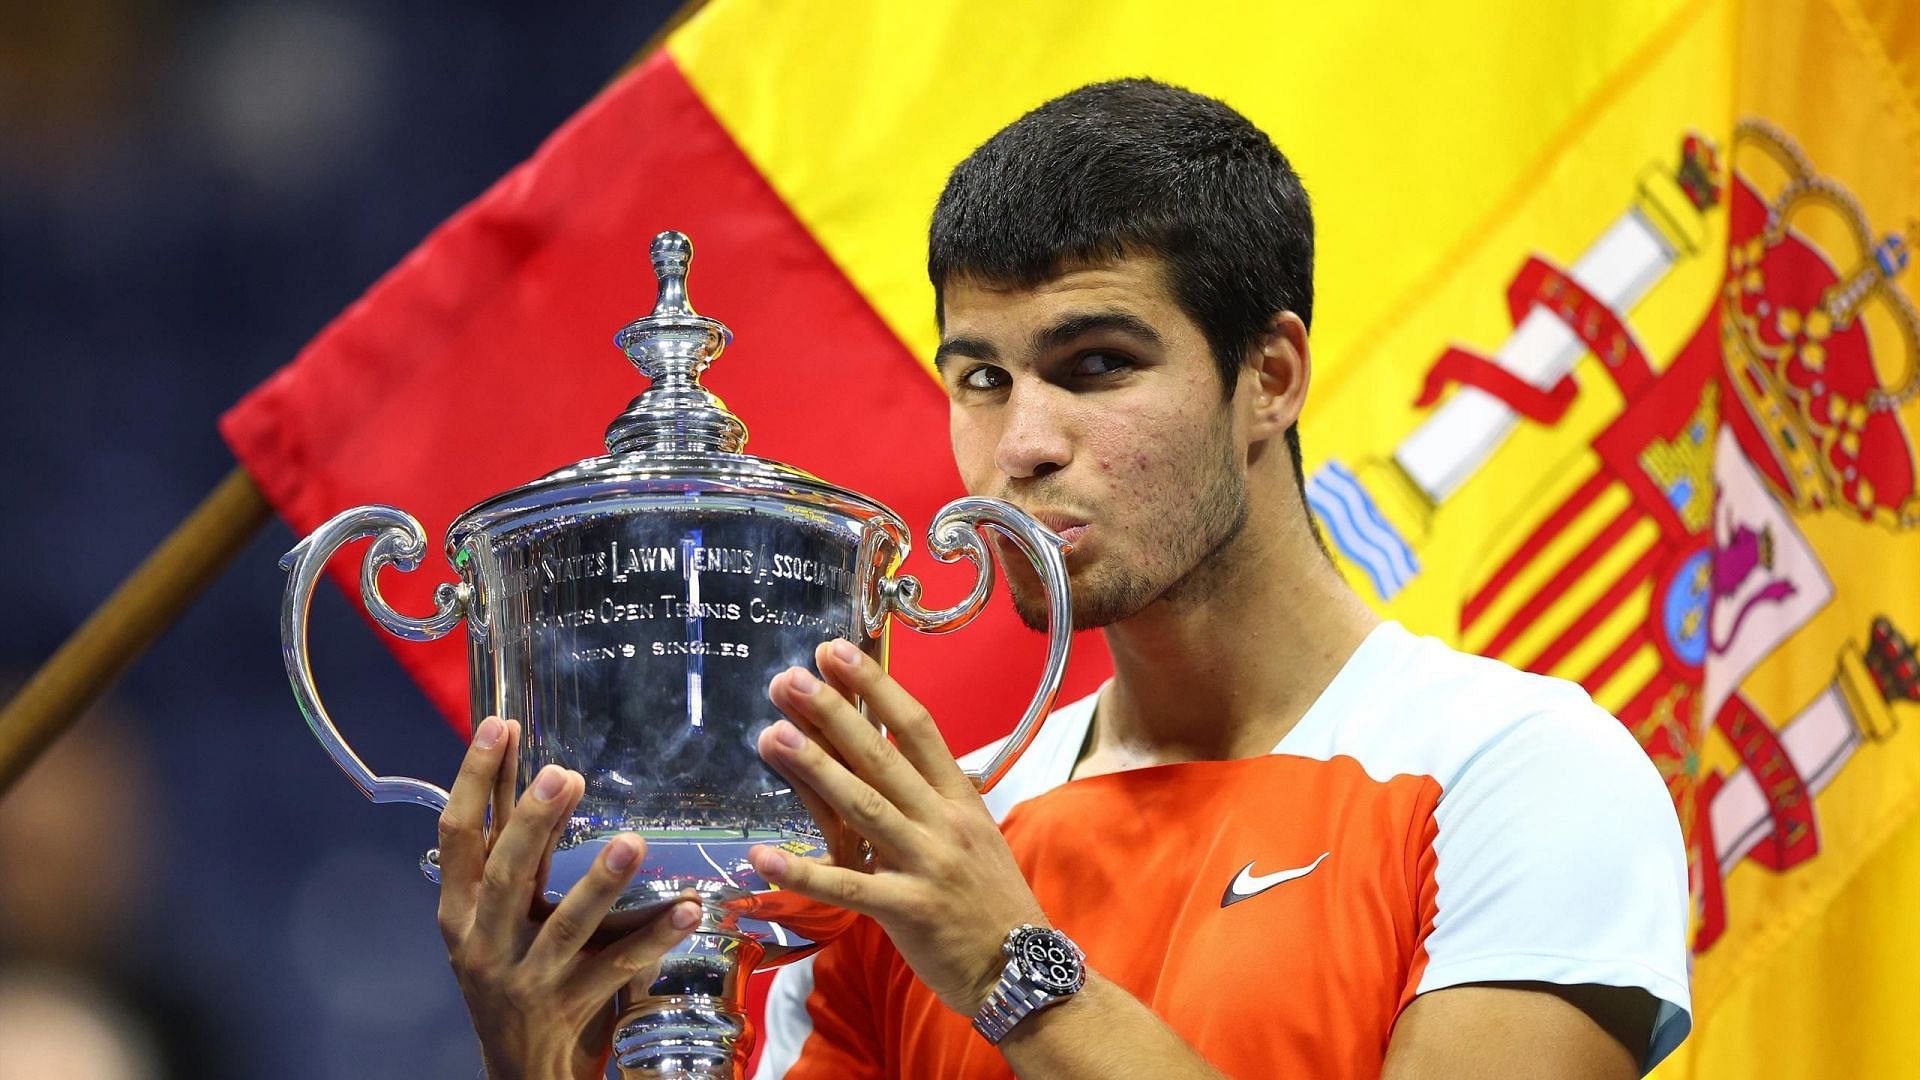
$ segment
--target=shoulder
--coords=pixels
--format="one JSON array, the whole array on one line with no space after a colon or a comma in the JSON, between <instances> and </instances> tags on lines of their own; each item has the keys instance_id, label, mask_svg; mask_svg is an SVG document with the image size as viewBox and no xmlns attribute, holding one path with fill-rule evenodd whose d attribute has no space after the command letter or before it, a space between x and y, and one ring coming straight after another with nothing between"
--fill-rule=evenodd
<instances>
[{"instance_id":1,"label":"shoulder","mask_svg":"<svg viewBox=\"0 0 1920 1080\"><path fill-rule=\"evenodd\" d=\"M1570 773L1598 783L1660 788L1656 772L1630 733L1574 683L1518 670L1498 661L1456 650L1435 638L1416 636L1393 622L1377 629L1281 750L1318 758L1351 757L1375 780L1410 774L1432 778L1440 789L1442 801L1474 793L1489 774L1538 768L1544 783L1565 782Z\"/></svg>"},{"instance_id":2,"label":"shoulder","mask_svg":"<svg viewBox=\"0 0 1920 1080\"><path fill-rule=\"evenodd\" d=\"M1413 857L1425 928L1408 995L1472 983L1520 981L1637 988L1659 1002L1659 1022L1648 1060L1657 1060L1687 1030L1687 868L1678 816L1661 775L1630 732L1574 683L1520 671L1387 624L1358 656L1360 678L1334 690L1329 709L1298 744L1311 756L1352 756L1375 780L1410 774L1431 778L1438 793Z\"/></svg>"}]
</instances>

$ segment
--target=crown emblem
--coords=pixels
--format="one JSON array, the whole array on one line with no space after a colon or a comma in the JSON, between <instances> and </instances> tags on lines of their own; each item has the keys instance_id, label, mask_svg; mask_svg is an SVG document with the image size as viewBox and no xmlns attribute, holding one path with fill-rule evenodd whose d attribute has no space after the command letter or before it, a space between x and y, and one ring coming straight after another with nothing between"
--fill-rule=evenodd
<instances>
[{"instance_id":1,"label":"crown emblem","mask_svg":"<svg viewBox=\"0 0 1920 1080\"><path fill-rule=\"evenodd\" d=\"M1876 240L1862 207L1843 187L1816 173L1798 146L1769 124L1748 120L1737 126L1733 144L1760 150L1785 173L1785 183L1769 201L1736 171L1730 203L1727 269L1722 291L1722 346L1729 380L1744 409L1734 428L1745 442L1759 441L1755 461L1778 494L1797 509L1844 508L1892 529L1920 525L1920 499L1915 490L1916 464L1901 410L1920 393L1920 316L1895 281L1906 268L1913 235L1888 234ZM1836 218L1853 250L1829 253L1816 246L1802 225L1821 210Z\"/></svg>"}]
</instances>

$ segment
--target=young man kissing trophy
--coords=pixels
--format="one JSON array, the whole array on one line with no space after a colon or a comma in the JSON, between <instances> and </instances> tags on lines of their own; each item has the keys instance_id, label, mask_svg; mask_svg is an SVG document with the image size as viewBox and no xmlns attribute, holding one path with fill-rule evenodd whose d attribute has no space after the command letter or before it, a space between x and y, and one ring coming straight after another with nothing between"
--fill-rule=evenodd
<instances>
[{"instance_id":1,"label":"young man kissing trophy","mask_svg":"<svg viewBox=\"0 0 1920 1080\"><path fill-rule=\"evenodd\" d=\"M916 700L859 650L832 641L767 691L784 716L758 744L837 844L831 861L755 847L751 866L770 883L866 916L816 955L779 972L768 1007L762 1078L1458 1077L1632 1078L1664 1057L1689 1030L1686 867L1679 826L1662 782L1629 733L1574 685L1459 652L1373 615L1326 557L1303 497L1298 422L1310 384L1313 222L1303 185L1268 136L1221 102L1149 80L1089 85L1042 105L990 138L954 170L932 216L929 263L942 339L934 361L950 401L951 450L968 491L1010 500L1068 540L1074 624L1104 631L1115 674L1095 695L1059 710L1005 780L983 800ZM606 995L525 990L583 985L569 972L642 973L695 924L695 904L683 903L598 954L550 942L526 913L533 879L583 781L556 766L538 776L491 841L479 826L503 776L510 792L512 723L482 724L455 786L443 845L442 926L494 1079L601 1075ZM560 906L574 925L602 914L641 858L642 839L614 841ZM1023 618L1045 621L1034 574L1004 559Z\"/></svg>"}]
</instances>

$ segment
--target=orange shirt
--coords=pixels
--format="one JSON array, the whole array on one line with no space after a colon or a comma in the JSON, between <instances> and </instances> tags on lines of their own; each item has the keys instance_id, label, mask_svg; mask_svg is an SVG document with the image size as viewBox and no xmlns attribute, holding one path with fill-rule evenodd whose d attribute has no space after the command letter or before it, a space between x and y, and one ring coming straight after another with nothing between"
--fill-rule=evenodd
<instances>
[{"instance_id":1,"label":"orange shirt","mask_svg":"<svg viewBox=\"0 0 1920 1080\"><path fill-rule=\"evenodd\" d=\"M1569 684L1522 674L1388 625L1377 631L1270 756L1165 765L1065 782L1093 709L1091 701L1063 709L1019 766L1002 831L1049 919L1082 946L1091 967L1141 1000L1223 1073L1249 1078L1378 1076L1395 1019L1416 995L1456 983L1511 979L1640 987L1662 1003L1649 1066L1686 1033L1686 878L1677 822L1657 774L1628 734ZM920 984L876 924L864 920L797 972L783 974L770 1001L763 1078L998 1078L1012 1075L997 1050Z\"/></svg>"}]
</instances>

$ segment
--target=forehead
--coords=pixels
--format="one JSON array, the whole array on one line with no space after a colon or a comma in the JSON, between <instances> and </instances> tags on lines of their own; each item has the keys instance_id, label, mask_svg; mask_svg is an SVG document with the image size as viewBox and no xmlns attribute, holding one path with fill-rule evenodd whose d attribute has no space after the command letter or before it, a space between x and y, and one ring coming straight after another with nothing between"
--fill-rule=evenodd
<instances>
[{"instance_id":1,"label":"forehead","mask_svg":"<svg viewBox=\"0 0 1920 1080\"><path fill-rule=\"evenodd\" d=\"M1127 313L1165 332L1175 332L1188 321L1170 294L1165 263L1156 257L1130 256L1113 262L1071 267L1034 286L1011 285L963 278L949 282L942 291L943 338L948 341L964 337L1008 341L1077 314L1098 312Z\"/></svg>"}]
</instances>

